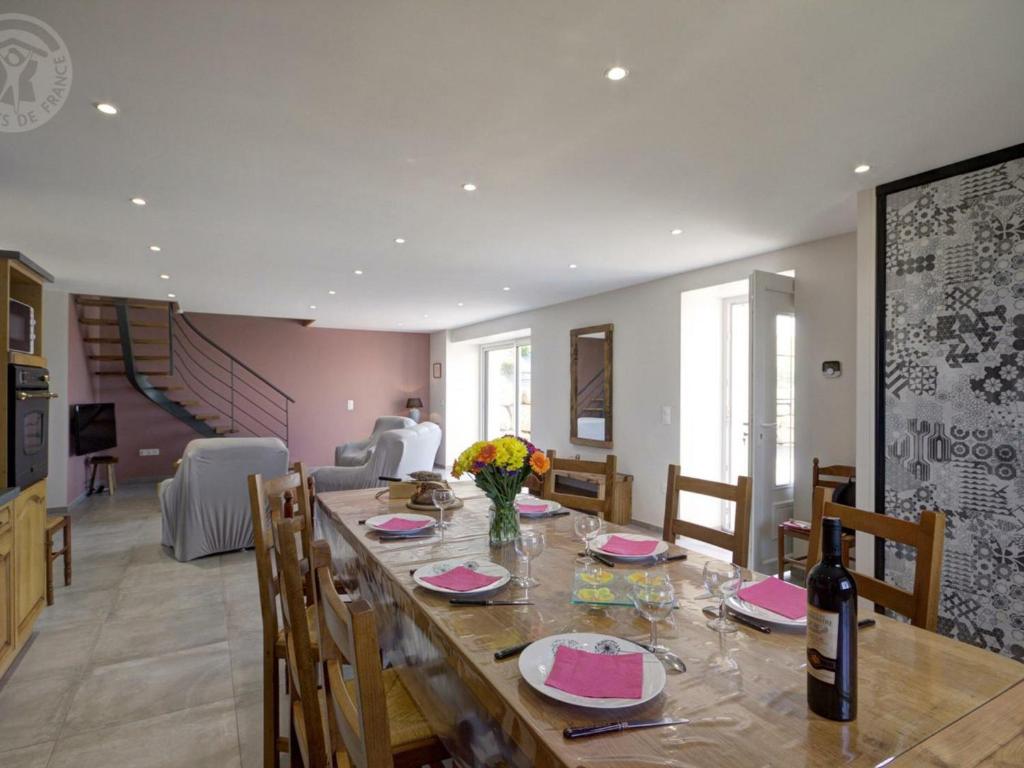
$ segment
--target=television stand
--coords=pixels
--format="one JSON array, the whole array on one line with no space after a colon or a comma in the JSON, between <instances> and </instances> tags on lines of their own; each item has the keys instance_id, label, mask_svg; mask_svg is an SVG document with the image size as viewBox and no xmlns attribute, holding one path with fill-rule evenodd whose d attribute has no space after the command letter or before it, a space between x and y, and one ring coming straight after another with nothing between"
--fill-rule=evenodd
<instances>
[{"instance_id":1,"label":"television stand","mask_svg":"<svg viewBox=\"0 0 1024 768\"><path fill-rule=\"evenodd\" d=\"M116 492L117 486L115 470L115 465L118 463L119 459L113 456L102 455L90 457L88 462L92 465L92 469L87 496L102 493L106 490L112 497ZM104 464L107 468L107 486L96 486L96 478L98 467Z\"/></svg>"}]
</instances>

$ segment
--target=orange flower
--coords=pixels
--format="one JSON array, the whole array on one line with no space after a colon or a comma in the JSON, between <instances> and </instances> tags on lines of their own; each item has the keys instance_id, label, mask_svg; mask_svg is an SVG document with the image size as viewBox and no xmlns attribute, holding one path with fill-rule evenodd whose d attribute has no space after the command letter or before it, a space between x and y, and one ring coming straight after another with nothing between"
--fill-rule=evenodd
<instances>
[{"instance_id":1,"label":"orange flower","mask_svg":"<svg viewBox=\"0 0 1024 768\"><path fill-rule=\"evenodd\" d=\"M530 458L530 465L532 470L538 475L544 475L550 470L550 461L544 453L538 450L533 453Z\"/></svg>"},{"instance_id":2,"label":"orange flower","mask_svg":"<svg viewBox=\"0 0 1024 768\"><path fill-rule=\"evenodd\" d=\"M497 452L496 446L492 443L488 443L481 448L474 461L484 464L489 464L495 459Z\"/></svg>"}]
</instances>

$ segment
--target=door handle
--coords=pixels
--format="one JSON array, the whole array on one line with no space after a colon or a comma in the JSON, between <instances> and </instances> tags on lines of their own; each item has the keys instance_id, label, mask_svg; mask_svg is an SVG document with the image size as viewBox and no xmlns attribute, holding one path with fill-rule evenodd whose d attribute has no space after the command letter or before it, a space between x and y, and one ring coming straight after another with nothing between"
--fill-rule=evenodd
<instances>
[{"instance_id":1,"label":"door handle","mask_svg":"<svg viewBox=\"0 0 1024 768\"><path fill-rule=\"evenodd\" d=\"M58 393L42 392L37 393L33 392L17 391L16 396L19 401L24 401L32 399L54 399L58 397Z\"/></svg>"}]
</instances>

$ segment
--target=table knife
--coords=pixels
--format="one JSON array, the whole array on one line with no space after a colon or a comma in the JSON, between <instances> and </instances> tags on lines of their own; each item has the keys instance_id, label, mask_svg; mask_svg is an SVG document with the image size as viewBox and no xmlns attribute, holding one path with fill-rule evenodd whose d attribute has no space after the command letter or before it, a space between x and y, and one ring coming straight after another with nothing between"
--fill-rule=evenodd
<instances>
[{"instance_id":1,"label":"table knife","mask_svg":"<svg viewBox=\"0 0 1024 768\"><path fill-rule=\"evenodd\" d=\"M727 614L731 620L766 634L771 634L771 627L767 624L751 618L739 613L729 610ZM712 618L718 618L718 611L711 606L707 606L702 610L706 615Z\"/></svg>"},{"instance_id":2,"label":"table knife","mask_svg":"<svg viewBox=\"0 0 1024 768\"><path fill-rule=\"evenodd\" d=\"M519 654L529 646L534 641L528 641L517 645L504 648L499 650L494 653L494 660L502 660Z\"/></svg>"},{"instance_id":3,"label":"table knife","mask_svg":"<svg viewBox=\"0 0 1024 768\"><path fill-rule=\"evenodd\" d=\"M524 600L490 600L462 598L452 598L449 602L454 605L494 606L511 605L532 605L534 601Z\"/></svg>"},{"instance_id":4,"label":"table knife","mask_svg":"<svg viewBox=\"0 0 1024 768\"><path fill-rule=\"evenodd\" d=\"M418 539L429 538L435 535L433 528L429 533L406 535L388 535L377 532L377 537L379 541L399 541L411 539Z\"/></svg>"},{"instance_id":5,"label":"table knife","mask_svg":"<svg viewBox=\"0 0 1024 768\"><path fill-rule=\"evenodd\" d=\"M589 556L600 562L607 567L614 568L616 564L614 562L595 552L591 552ZM585 552L581 552L577 554L581 557L585 557L587 556Z\"/></svg>"},{"instance_id":6,"label":"table knife","mask_svg":"<svg viewBox=\"0 0 1024 768\"><path fill-rule=\"evenodd\" d=\"M687 719L675 719L666 717L650 720L623 721L594 726L568 727L564 729L563 734L565 738L572 739L635 729L641 729L683 724L687 724L691 721Z\"/></svg>"},{"instance_id":7,"label":"table knife","mask_svg":"<svg viewBox=\"0 0 1024 768\"><path fill-rule=\"evenodd\" d=\"M868 618L858 621L858 629L868 628L876 625L876 621L874 619Z\"/></svg>"}]
</instances>

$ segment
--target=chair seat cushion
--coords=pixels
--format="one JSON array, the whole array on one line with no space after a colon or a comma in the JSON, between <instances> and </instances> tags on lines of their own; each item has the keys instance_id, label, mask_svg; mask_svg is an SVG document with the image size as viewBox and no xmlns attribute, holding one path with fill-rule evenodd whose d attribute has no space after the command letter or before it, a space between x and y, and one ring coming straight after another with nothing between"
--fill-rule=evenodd
<instances>
[{"instance_id":1,"label":"chair seat cushion","mask_svg":"<svg viewBox=\"0 0 1024 768\"><path fill-rule=\"evenodd\" d=\"M369 460L373 452L372 448L367 450L358 451L336 457L336 466L357 467L365 465Z\"/></svg>"}]
</instances>

